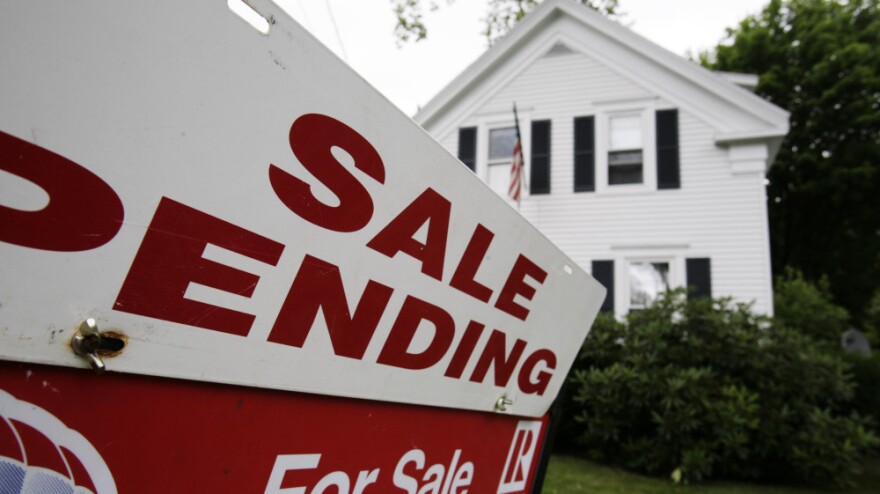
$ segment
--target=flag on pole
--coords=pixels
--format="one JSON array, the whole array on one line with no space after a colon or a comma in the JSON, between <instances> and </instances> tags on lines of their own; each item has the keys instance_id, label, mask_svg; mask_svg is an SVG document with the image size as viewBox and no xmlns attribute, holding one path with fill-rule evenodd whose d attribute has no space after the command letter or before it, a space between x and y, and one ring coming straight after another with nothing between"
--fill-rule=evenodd
<instances>
[{"instance_id":1,"label":"flag on pole","mask_svg":"<svg viewBox=\"0 0 880 494\"><path fill-rule=\"evenodd\" d=\"M523 181L524 165L524 161L521 144L521 137L516 107L515 102L513 108L515 120L516 136L513 151L513 159L510 171L510 182L508 192L508 196L513 200L517 202L518 207L520 203Z\"/></svg>"}]
</instances>

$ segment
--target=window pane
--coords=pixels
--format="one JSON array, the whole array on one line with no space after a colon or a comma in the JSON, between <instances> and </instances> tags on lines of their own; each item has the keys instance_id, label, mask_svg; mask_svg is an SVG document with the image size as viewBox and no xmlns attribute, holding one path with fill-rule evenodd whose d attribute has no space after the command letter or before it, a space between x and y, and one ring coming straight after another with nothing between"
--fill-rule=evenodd
<instances>
[{"instance_id":1,"label":"window pane","mask_svg":"<svg viewBox=\"0 0 880 494\"><path fill-rule=\"evenodd\" d=\"M669 289L669 262L634 262L629 264L630 302L630 308L637 309L651 307L660 295Z\"/></svg>"},{"instance_id":2,"label":"window pane","mask_svg":"<svg viewBox=\"0 0 880 494\"><path fill-rule=\"evenodd\" d=\"M489 135L489 160L504 159L512 160L513 151L516 135L515 127L491 129Z\"/></svg>"},{"instance_id":3,"label":"window pane","mask_svg":"<svg viewBox=\"0 0 880 494\"><path fill-rule=\"evenodd\" d=\"M641 165L642 161L642 150L630 150L628 151L617 151L609 152L609 165L613 166L618 165Z\"/></svg>"},{"instance_id":4,"label":"window pane","mask_svg":"<svg viewBox=\"0 0 880 494\"><path fill-rule=\"evenodd\" d=\"M510 171L511 167L510 163L503 163L501 164L490 164L488 168L488 184L495 192L506 198L509 187L510 177Z\"/></svg>"},{"instance_id":5,"label":"window pane","mask_svg":"<svg viewBox=\"0 0 880 494\"><path fill-rule=\"evenodd\" d=\"M613 150L634 149L642 149L641 115L631 115L629 116L619 116L611 117L609 121L609 132L610 136L609 149Z\"/></svg>"},{"instance_id":6,"label":"window pane","mask_svg":"<svg viewBox=\"0 0 880 494\"><path fill-rule=\"evenodd\" d=\"M635 165L617 165L609 167L609 176L608 174L609 185L641 184L643 181L642 170L642 166L640 163Z\"/></svg>"}]
</instances>

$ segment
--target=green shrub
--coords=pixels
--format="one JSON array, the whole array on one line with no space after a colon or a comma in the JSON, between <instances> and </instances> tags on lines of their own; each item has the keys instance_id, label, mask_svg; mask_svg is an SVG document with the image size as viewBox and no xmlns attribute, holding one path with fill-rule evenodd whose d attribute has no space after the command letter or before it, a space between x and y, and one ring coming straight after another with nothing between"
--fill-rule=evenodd
<instances>
[{"instance_id":1,"label":"green shrub","mask_svg":"<svg viewBox=\"0 0 880 494\"><path fill-rule=\"evenodd\" d=\"M850 366L854 387L854 397L850 405L851 410L863 416L870 417L875 434L880 434L880 354L875 350L871 357L866 357L856 354L845 354L845 359Z\"/></svg>"},{"instance_id":2,"label":"green shrub","mask_svg":"<svg viewBox=\"0 0 880 494\"><path fill-rule=\"evenodd\" d=\"M880 352L880 289L873 294L873 295L868 305L865 310L862 321L863 330L868 338L874 352Z\"/></svg>"},{"instance_id":3,"label":"green shrub","mask_svg":"<svg viewBox=\"0 0 880 494\"><path fill-rule=\"evenodd\" d=\"M573 403L579 438L586 452L594 458L643 473L664 476L678 470L686 480L696 481L708 478L786 480L845 486L869 449L878 441L866 427L868 421L845 411L854 390L841 357L820 348L794 330L770 327L767 319L753 314L747 305L735 305L724 299L687 301L682 291L673 291L649 309L632 314L626 324L603 323L595 325L583 348L582 356L573 375Z\"/></svg>"},{"instance_id":4,"label":"green shrub","mask_svg":"<svg viewBox=\"0 0 880 494\"><path fill-rule=\"evenodd\" d=\"M581 427L574 419L580 407L574 400L577 389L577 385L572 379L568 379L564 384L556 400L554 407L554 413L560 415L559 424L555 436L553 446L555 452L576 453L580 448L578 437ZM605 366L619 359L620 347L610 342L603 339L612 338L624 327L609 312L601 312L597 316L592 326L588 341L583 348L591 347L590 357L592 361L601 361ZM574 364L570 375L574 373L579 367L586 368L586 355L582 348L582 353ZM599 354L605 352L603 356Z\"/></svg>"},{"instance_id":5,"label":"green shrub","mask_svg":"<svg viewBox=\"0 0 880 494\"><path fill-rule=\"evenodd\" d=\"M774 290L775 324L785 326L826 345L839 347L841 334L849 328L849 314L845 309L833 304L828 280L824 277L814 284L806 280L800 272L787 267L784 276L776 277Z\"/></svg>"},{"instance_id":6,"label":"green shrub","mask_svg":"<svg viewBox=\"0 0 880 494\"><path fill-rule=\"evenodd\" d=\"M800 273L788 268L784 277L777 278L774 298L776 313L774 324L784 326L814 339L825 347L829 353L840 356L847 363L854 385L854 398L843 408L870 419L874 433L880 433L880 339L880 292L875 293L860 320L860 324L871 345L874 355L872 359L843 352L840 347L841 335L849 326L849 317L846 310L832 303L827 278L814 285L806 281Z\"/></svg>"}]
</instances>

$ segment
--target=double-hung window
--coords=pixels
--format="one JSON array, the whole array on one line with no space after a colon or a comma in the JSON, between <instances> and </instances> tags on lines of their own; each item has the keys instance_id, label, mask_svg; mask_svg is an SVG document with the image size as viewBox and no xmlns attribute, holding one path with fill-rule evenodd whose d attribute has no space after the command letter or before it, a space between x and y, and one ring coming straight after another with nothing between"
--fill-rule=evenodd
<instances>
[{"instance_id":1,"label":"double-hung window","mask_svg":"<svg viewBox=\"0 0 880 494\"><path fill-rule=\"evenodd\" d=\"M642 128L642 114L635 113L610 116L608 120L608 185L641 184L644 180L643 166L644 162L644 146Z\"/></svg>"},{"instance_id":2,"label":"double-hung window","mask_svg":"<svg viewBox=\"0 0 880 494\"><path fill-rule=\"evenodd\" d=\"M597 103L594 114L575 117L573 123L574 151L574 192L628 193L680 188L678 109L657 109L653 100L641 99L624 102Z\"/></svg>"},{"instance_id":3,"label":"double-hung window","mask_svg":"<svg viewBox=\"0 0 880 494\"><path fill-rule=\"evenodd\" d=\"M487 184L497 193L503 196L507 195L508 190L510 183L510 171L513 158L513 153L516 137L516 127L503 127L501 128L494 128L489 130L489 147L487 166Z\"/></svg>"},{"instance_id":4,"label":"double-hung window","mask_svg":"<svg viewBox=\"0 0 880 494\"><path fill-rule=\"evenodd\" d=\"M647 257L641 255L629 256L624 254L616 259L592 260L592 276L609 290L601 309L622 316L630 312L642 310L653 306L662 295L672 288L685 287L689 289L688 298L712 297L712 263L710 258L686 257L681 253L667 252L660 255Z\"/></svg>"},{"instance_id":5,"label":"double-hung window","mask_svg":"<svg viewBox=\"0 0 880 494\"><path fill-rule=\"evenodd\" d=\"M475 125L458 128L458 158L481 178L497 193L503 197L507 198L510 185L514 148L516 141L516 127L510 118L494 118L486 121L478 121ZM548 119L532 120L521 115L520 122L524 168L520 177L522 186L521 193L528 196L547 195L551 193L551 157L552 121Z\"/></svg>"}]
</instances>

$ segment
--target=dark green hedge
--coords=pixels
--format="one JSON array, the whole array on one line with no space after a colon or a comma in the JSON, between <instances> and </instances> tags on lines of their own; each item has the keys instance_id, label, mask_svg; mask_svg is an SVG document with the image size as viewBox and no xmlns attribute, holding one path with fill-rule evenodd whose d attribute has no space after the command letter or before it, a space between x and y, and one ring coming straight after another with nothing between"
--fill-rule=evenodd
<instances>
[{"instance_id":1,"label":"dark green hedge","mask_svg":"<svg viewBox=\"0 0 880 494\"><path fill-rule=\"evenodd\" d=\"M568 419L561 424L562 442L575 436L582 450L593 458L639 472L694 481L709 478L779 480L838 486L846 486L877 439L869 429L869 421L853 411L853 380L841 355L789 328L772 326L770 320L754 315L748 306L732 304L729 300L687 300L682 291L672 292L652 308L632 314L624 325L604 315L598 319L586 341L563 400Z\"/></svg>"}]
</instances>

